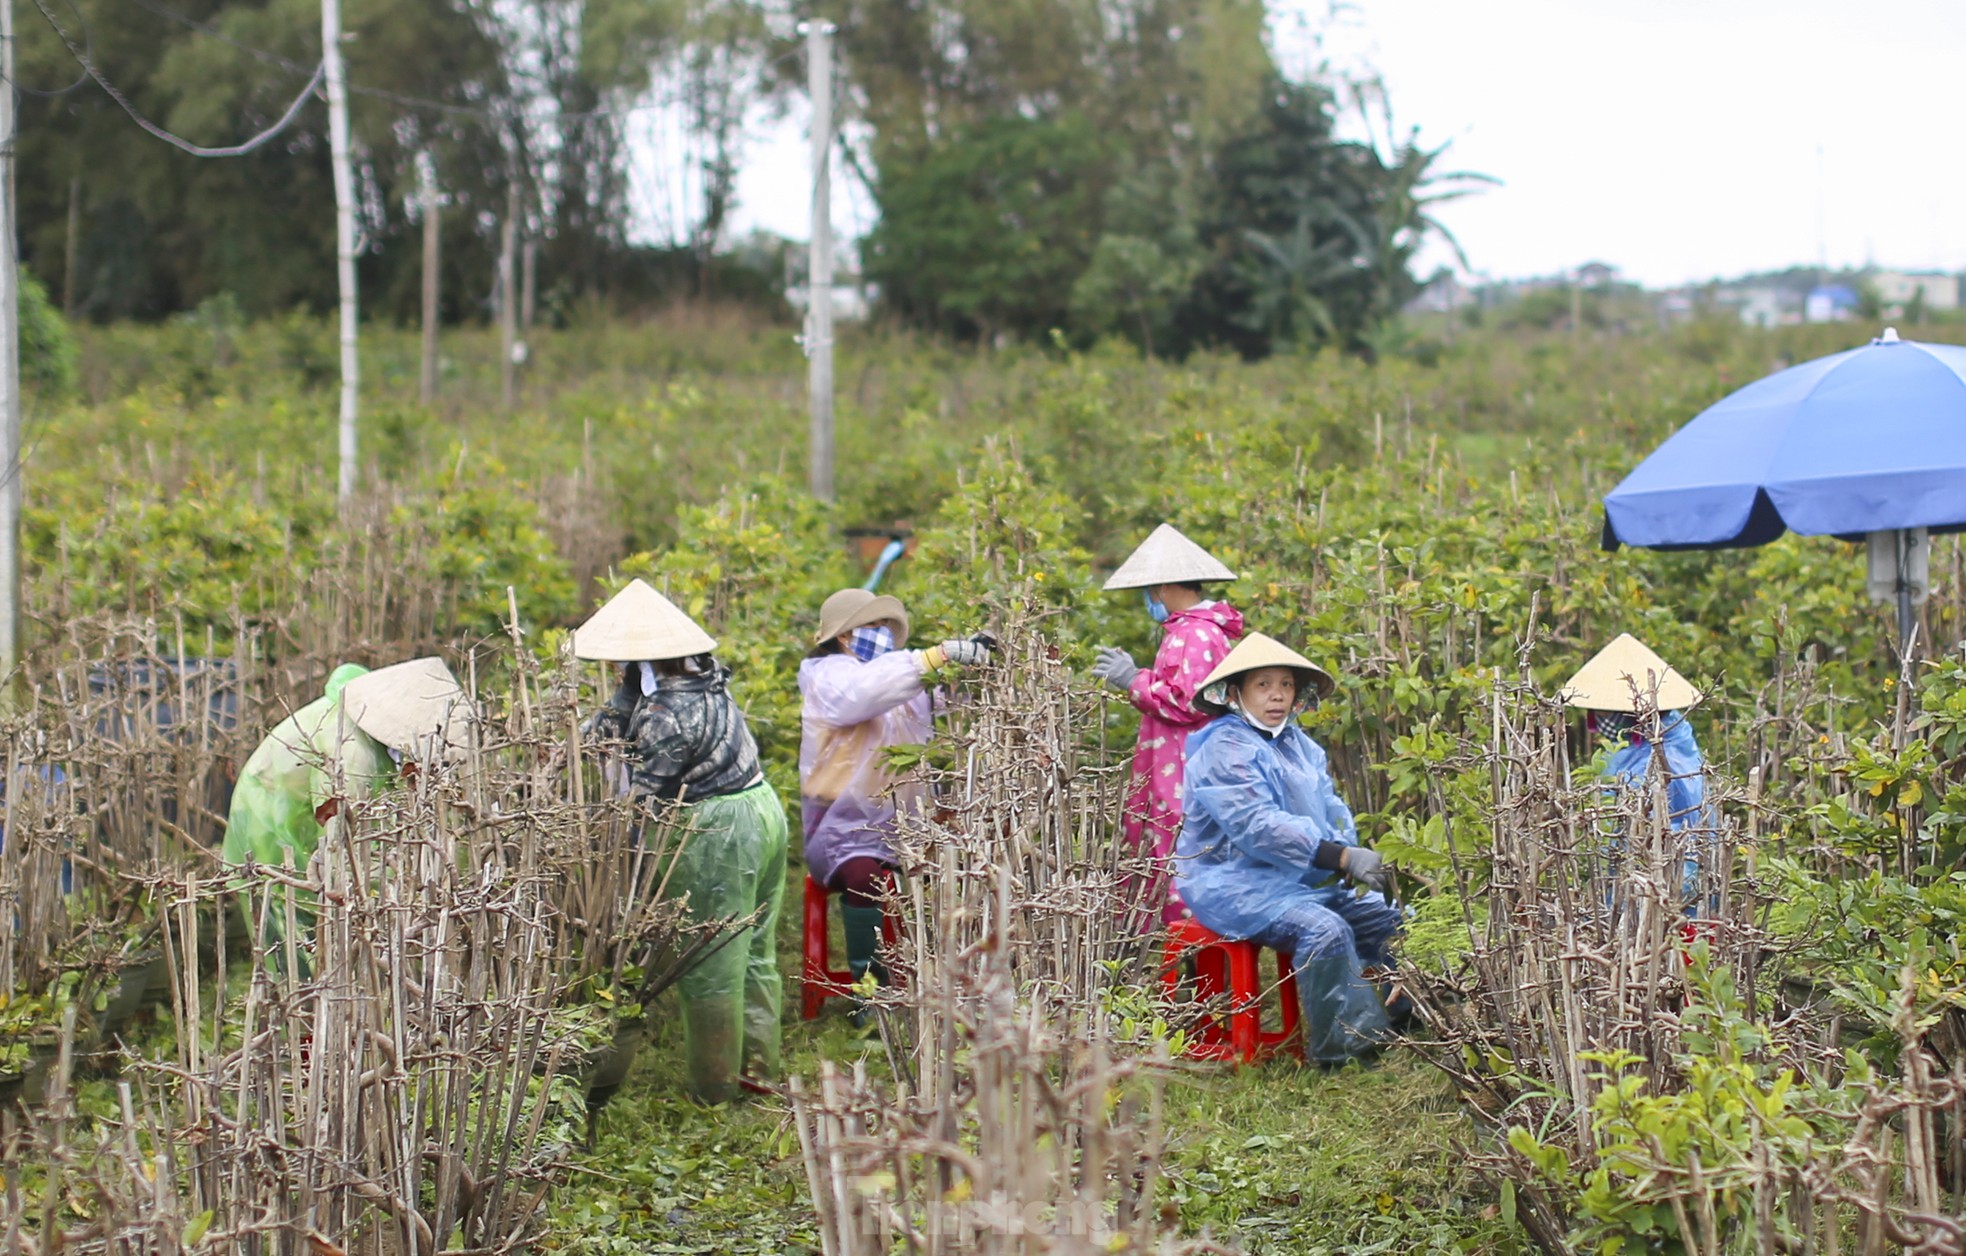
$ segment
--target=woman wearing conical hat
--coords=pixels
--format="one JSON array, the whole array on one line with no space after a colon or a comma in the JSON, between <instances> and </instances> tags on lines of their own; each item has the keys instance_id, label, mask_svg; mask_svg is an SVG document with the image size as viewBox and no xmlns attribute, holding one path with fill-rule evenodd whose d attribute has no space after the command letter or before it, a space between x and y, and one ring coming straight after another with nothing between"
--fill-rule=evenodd
<instances>
[{"instance_id":1,"label":"woman wearing conical hat","mask_svg":"<svg viewBox=\"0 0 1966 1256\"><path fill-rule=\"evenodd\" d=\"M1291 955L1306 1026L1306 1059L1327 1066L1370 1055L1390 1034L1391 1020L1380 992L1364 974L1366 966L1389 967L1388 945L1401 927L1401 912L1386 898L1387 879L1378 854L1360 844L1352 814L1335 790L1324 750L1297 725L1294 718L1336 687L1328 674L1289 648L1263 634L1250 634L1205 678L1195 702L1214 717L1188 739L1186 819L1177 845L1176 880L1182 897L1197 921L1226 938L1251 940Z\"/></svg>"},{"instance_id":2,"label":"woman wearing conical hat","mask_svg":"<svg viewBox=\"0 0 1966 1256\"><path fill-rule=\"evenodd\" d=\"M1566 705L1585 712L1588 732L1611 746L1602 766L1602 778L1629 787L1642 787L1656 767L1664 769L1669 827L1674 831L1712 827L1705 801L1705 768L1702 754L1686 712L1702 700L1702 693L1642 642L1627 633L1608 644L1565 683L1563 690ZM1685 890L1689 900L1698 893L1698 853L1689 850L1685 856Z\"/></svg>"},{"instance_id":3,"label":"woman wearing conical hat","mask_svg":"<svg viewBox=\"0 0 1966 1256\"><path fill-rule=\"evenodd\" d=\"M1225 657L1244 631L1243 615L1226 602L1209 598L1204 586L1235 579L1233 571L1170 525L1162 523L1104 583L1107 590L1142 590L1148 615L1163 627L1160 644L1151 666L1142 669L1123 648L1101 647L1094 674L1125 693L1141 716L1122 831L1130 844L1152 856L1159 879L1147 894L1149 906L1165 921L1177 920L1185 913L1173 889L1169 865L1182 817L1184 749L1191 731L1209 718L1193 704L1202 681Z\"/></svg>"},{"instance_id":4,"label":"woman wearing conical hat","mask_svg":"<svg viewBox=\"0 0 1966 1256\"><path fill-rule=\"evenodd\" d=\"M574 633L574 652L579 658L621 664L621 686L592 723L595 737L624 748L630 792L653 808L680 804L688 831L667 880L669 894L687 897L692 916L703 921L753 918L753 923L721 944L679 981L689 1089L704 1102L721 1102L735 1095L746 1064L767 1075L780 1065L782 985L776 958L776 935L787 865L787 827L783 807L763 776L757 746L729 689L730 670L712 656L717 643L668 599L641 580L632 580Z\"/></svg>"},{"instance_id":5,"label":"woman wearing conical hat","mask_svg":"<svg viewBox=\"0 0 1966 1256\"><path fill-rule=\"evenodd\" d=\"M802 696L800 774L805 863L814 881L842 895L842 918L849 969L856 982L870 971L882 976L876 957L882 897L897 862L891 843L900 799L883 759L887 747L927 742L933 731L933 703L926 678L947 664L966 667L984 663L991 645L985 636L950 640L924 650L906 649L910 619L900 599L852 587L830 595L820 607L818 629L797 676Z\"/></svg>"},{"instance_id":6,"label":"woman wearing conical hat","mask_svg":"<svg viewBox=\"0 0 1966 1256\"><path fill-rule=\"evenodd\" d=\"M304 875L323 837L343 824L345 808L421 765L462 757L473 709L467 695L440 658L422 658L375 670L345 663L330 674L321 697L300 708L271 731L242 766L230 804L222 857L230 864L291 865ZM270 898L266 932L271 939L284 936L287 914L283 892L276 887ZM296 895L295 916L302 930L311 929L313 914L308 896Z\"/></svg>"}]
</instances>

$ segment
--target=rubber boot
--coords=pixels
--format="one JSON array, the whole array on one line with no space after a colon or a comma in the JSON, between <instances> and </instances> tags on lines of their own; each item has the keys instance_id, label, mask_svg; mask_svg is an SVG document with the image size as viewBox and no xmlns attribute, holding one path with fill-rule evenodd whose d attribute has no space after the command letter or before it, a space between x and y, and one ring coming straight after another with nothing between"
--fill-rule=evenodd
<instances>
[{"instance_id":1,"label":"rubber boot","mask_svg":"<svg viewBox=\"0 0 1966 1256\"><path fill-rule=\"evenodd\" d=\"M842 918L849 972L856 984L871 971L878 983L886 981L886 971L876 958L883 913L879 907L850 904L842 901ZM867 1005L856 999L853 1021L856 1026L864 1026L869 1020Z\"/></svg>"}]
</instances>

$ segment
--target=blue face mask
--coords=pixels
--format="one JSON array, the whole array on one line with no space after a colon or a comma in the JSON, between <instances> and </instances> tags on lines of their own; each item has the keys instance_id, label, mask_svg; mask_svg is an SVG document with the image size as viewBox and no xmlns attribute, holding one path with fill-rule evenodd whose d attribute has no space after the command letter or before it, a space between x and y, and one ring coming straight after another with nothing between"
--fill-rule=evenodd
<instances>
[{"instance_id":1,"label":"blue face mask","mask_svg":"<svg viewBox=\"0 0 1966 1256\"><path fill-rule=\"evenodd\" d=\"M1165 623L1169 616L1169 611L1165 605L1155 597L1151 589L1145 589L1143 594L1148 615L1156 624Z\"/></svg>"},{"instance_id":2,"label":"blue face mask","mask_svg":"<svg viewBox=\"0 0 1966 1256\"><path fill-rule=\"evenodd\" d=\"M870 625L853 629L850 635L851 652L863 662L870 662L894 649L893 631L885 625Z\"/></svg>"}]
</instances>

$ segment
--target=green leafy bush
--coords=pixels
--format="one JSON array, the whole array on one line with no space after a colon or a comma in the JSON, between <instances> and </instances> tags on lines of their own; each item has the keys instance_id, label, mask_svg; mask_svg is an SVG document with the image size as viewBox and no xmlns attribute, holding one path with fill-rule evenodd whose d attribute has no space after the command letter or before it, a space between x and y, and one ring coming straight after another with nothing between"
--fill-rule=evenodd
<instances>
[{"instance_id":1,"label":"green leafy bush","mask_svg":"<svg viewBox=\"0 0 1966 1256\"><path fill-rule=\"evenodd\" d=\"M79 352L77 342L66 322L54 307L41 284L23 270L18 277L18 347L21 373L24 384L48 399L64 397L76 388Z\"/></svg>"}]
</instances>

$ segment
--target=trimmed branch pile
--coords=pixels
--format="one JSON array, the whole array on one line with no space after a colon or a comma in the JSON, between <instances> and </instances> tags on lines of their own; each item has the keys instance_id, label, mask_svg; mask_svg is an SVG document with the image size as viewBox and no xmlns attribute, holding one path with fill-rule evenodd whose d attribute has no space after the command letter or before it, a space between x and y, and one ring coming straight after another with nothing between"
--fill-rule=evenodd
<instances>
[{"instance_id":1,"label":"trimmed branch pile","mask_svg":"<svg viewBox=\"0 0 1966 1256\"><path fill-rule=\"evenodd\" d=\"M73 1252L344 1252L376 1255L523 1251L538 1233L544 1196L561 1180L586 1107L587 1080L626 1024L703 950L720 942L733 922L695 920L659 892L682 830L635 813L626 799L607 795L581 750L571 663L542 683L524 654L495 661L509 688L485 713L461 762L424 765L373 795L341 785L315 861L304 870L258 866L222 873L211 861L156 868L135 885L161 936L176 1030L162 1057L126 1061L112 1113L79 1111L71 1071L75 1026L42 1106L6 1117L0 1159L9 1194L0 1201L0 1249L31 1241ZM476 657L461 669L474 689L480 669Z\"/></svg>"},{"instance_id":2,"label":"trimmed branch pile","mask_svg":"<svg viewBox=\"0 0 1966 1256\"><path fill-rule=\"evenodd\" d=\"M1119 1026L1151 1020L1152 1008L1140 992L1155 941L1134 927L1148 871L1119 842L1121 775L1078 740L1100 699L1075 687L1028 617L1014 612L999 660L958 701L948 766L916 775L928 794L924 808L905 819L897 846L908 875L893 904L905 935L889 959L902 981L881 991L876 1003L892 1081L876 1081L861 1064L848 1075L826 1066L815 1087L793 1081L792 1103L827 1256L867 1256L888 1252L1046 1254L1204 1250L1171 1237L1157 1195L1163 1146L1160 1107L1167 1060L1166 1037L1136 1029L1121 1042Z\"/></svg>"},{"instance_id":3,"label":"trimmed branch pile","mask_svg":"<svg viewBox=\"0 0 1966 1256\"><path fill-rule=\"evenodd\" d=\"M1642 788L1612 790L1573 763L1563 710L1527 690L1497 688L1486 757L1494 794L1487 832L1451 834L1454 878L1474 942L1460 972L1417 973L1410 979L1442 1041L1431 1048L1494 1141L1479 1157L1534 1240L1549 1253L1590 1249L1614 1235L1695 1254L1906 1250L1963 1253L1961 1119L1966 1116L1966 1061L1941 1062L1913 1021L1909 986L1898 1023L1900 1075L1886 1078L1838 1047L1836 1027L1811 1007L1790 1008L1770 1025L1755 1014L1773 1003L1764 963L1779 956L1762 928L1752 850L1731 818L1743 803L1709 776L1707 817L1671 828L1663 758Z\"/></svg>"}]
</instances>

